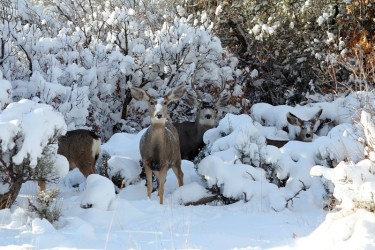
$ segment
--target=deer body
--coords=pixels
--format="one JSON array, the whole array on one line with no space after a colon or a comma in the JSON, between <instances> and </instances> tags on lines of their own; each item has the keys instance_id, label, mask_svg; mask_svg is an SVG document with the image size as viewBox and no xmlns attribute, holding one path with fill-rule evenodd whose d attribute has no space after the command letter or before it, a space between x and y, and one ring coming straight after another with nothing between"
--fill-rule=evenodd
<instances>
[{"instance_id":1,"label":"deer body","mask_svg":"<svg viewBox=\"0 0 375 250\"><path fill-rule=\"evenodd\" d=\"M323 110L319 108L319 111L310 119L306 121L289 112L287 114L287 120L289 124L300 127L300 132L296 135L296 140L304 142L310 142L313 140L314 132L314 128L316 123L321 115ZM267 145L271 145L275 146L279 148L284 146L289 141L283 140L275 140L266 138Z\"/></svg>"},{"instance_id":2,"label":"deer body","mask_svg":"<svg viewBox=\"0 0 375 250\"><path fill-rule=\"evenodd\" d=\"M95 165L100 153L100 149L101 141L99 137L93 132L88 130L82 129L78 129L76 130L68 131L65 135L59 138L58 143L58 149L57 153L66 157L69 163L69 171L76 167L78 167L80 171L85 177L96 172ZM45 191L46 187L46 180L38 180L38 184L40 191Z\"/></svg>"},{"instance_id":3,"label":"deer body","mask_svg":"<svg viewBox=\"0 0 375 250\"><path fill-rule=\"evenodd\" d=\"M94 132L82 129L78 129L76 130L68 131L65 135L59 138L58 145L58 153L66 157L69 163L70 170L76 167L78 167L81 172L85 177L96 172L95 164L98 157L100 153L100 148L101 140Z\"/></svg>"},{"instance_id":4,"label":"deer body","mask_svg":"<svg viewBox=\"0 0 375 250\"><path fill-rule=\"evenodd\" d=\"M196 90L194 81L192 81L191 85L194 92L196 93L197 97L189 95L189 101L192 106L197 106L198 110L195 121L193 122L186 121L181 123L174 123L179 135L181 156L182 159L193 160L197 156L199 152L204 146L203 136L206 131L212 128L216 125L216 121L218 108L225 105L229 99L229 95L224 95L220 97L213 100L205 100L200 93ZM219 96L224 89L224 83L222 87Z\"/></svg>"},{"instance_id":5,"label":"deer body","mask_svg":"<svg viewBox=\"0 0 375 250\"><path fill-rule=\"evenodd\" d=\"M283 147L283 146L290 141L286 140L278 140L270 139L266 138L266 141L267 145L271 145L276 147L279 148Z\"/></svg>"},{"instance_id":6,"label":"deer body","mask_svg":"<svg viewBox=\"0 0 375 250\"><path fill-rule=\"evenodd\" d=\"M202 125L199 121L191 122L185 121L187 122L177 123L174 124L178 132L179 136L181 156L181 159L192 160L197 156L199 152L204 146L203 136L206 131L214 127L214 125Z\"/></svg>"},{"instance_id":7,"label":"deer body","mask_svg":"<svg viewBox=\"0 0 375 250\"><path fill-rule=\"evenodd\" d=\"M141 158L150 161L151 170L156 171L160 171L161 166L165 165L172 166L178 163L181 159L179 154L178 147L175 147L175 142L179 140L176 129L170 122L166 122L165 125L156 124L152 124L147 130L141 139L140 145Z\"/></svg>"},{"instance_id":8,"label":"deer body","mask_svg":"<svg viewBox=\"0 0 375 250\"><path fill-rule=\"evenodd\" d=\"M140 151L146 175L147 189L147 194L150 198L152 191L152 173L156 176L158 181L159 187L158 193L160 201L160 204L163 204L164 184L166 179L167 172L171 167L177 178L179 187L183 185L183 173L181 169L181 159L179 139L178 133L173 124L167 121L167 107L170 102L181 98L185 90L184 86L180 85L173 89L166 95L162 98L154 100L142 89L131 86L131 93L134 98L139 101L144 101L148 103L151 120L151 124L150 126L141 137L140 146Z\"/></svg>"}]
</instances>

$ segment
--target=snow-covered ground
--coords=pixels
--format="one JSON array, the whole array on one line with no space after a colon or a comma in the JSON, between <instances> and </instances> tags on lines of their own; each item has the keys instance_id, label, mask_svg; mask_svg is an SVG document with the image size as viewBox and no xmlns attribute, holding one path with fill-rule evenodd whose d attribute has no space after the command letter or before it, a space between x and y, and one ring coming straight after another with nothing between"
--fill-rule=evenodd
<instances>
[{"instance_id":1,"label":"snow-covered ground","mask_svg":"<svg viewBox=\"0 0 375 250\"><path fill-rule=\"evenodd\" d=\"M146 194L145 181L139 178L140 168L139 140L145 129L137 134L117 133L101 149L110 154L109 166L112 174L119 174L125 178L125 187L116 194L112 182L100 175L90 175L86 181L77 169L71 171L58 183L48 185L48 189L59 188L60 194L55 204L61 208L62 216L53 225L46 220L39 219L27 212L28 197L36 194L37 186L32 182L25 183L18 198L12 208L0 210L0 249L300 249L375 249L375 215L364 205L373 203L375 164L366 159L363 141L373 128L370 116L361 123L353 123L352 119L362 114L352 110L358 110L356 98L350 96L331 103L320 103L304 107L272 106L264 104L254 105L250 116L227 114L219 123L217 127L206 132L204 139L207 144L206 155L196 166L190 161L183 161L184 185L179 189L173 171L168 172L164 196L164 204L160 206L156 191L149 200ZM322 120L329 119L334 122L333 128L325 129L309 143L291 141L282 148L266 145L265 136L294 138L299 129L290 127L288 134L281 129L287 125L286 112L292 112L308 120L319 108L323 108ZM183 204L196 201L211 194L205 188L220 187L220 193L227 198L240 201L228 205L216 204L189 206ZM325 209L329 192L341 201L338 210L329 212ZM0 116L5 125L6 108ZM25 151L32 143L25 142ZM329 168L331 164L339 165L335 168ZM362 128L369 125L367 132ZM38 114L36 109L29 112ZM372 158L371 152L367 157ZM79 183L78 187L71 186Z\"/></svg>"}]
</instances>

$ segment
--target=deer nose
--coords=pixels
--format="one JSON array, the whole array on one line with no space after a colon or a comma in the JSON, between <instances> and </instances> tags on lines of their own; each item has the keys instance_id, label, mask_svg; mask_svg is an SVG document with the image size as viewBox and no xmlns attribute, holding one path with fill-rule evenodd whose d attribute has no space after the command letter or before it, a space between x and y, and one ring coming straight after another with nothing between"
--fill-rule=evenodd
<instances>
[{"instance_id":1,"label":"deer nose","mask_svg":"<svg viewBox=\"0 0 375 250\"><path fill-rule=\"evenodd\" d=\"M212 115L208 114L204 116L207 118L205 119L211 119Z\"/></svg>"},{"instance_id":2,"label":"deer nose","mask_svg":"<svg viewBox=\"0 0 375 250\"><path fill-rule=\"evenodd\" d=\"M306 138L310 138L312 135L308 133L307 135L306 133Z\"/></svg>"},{"instance_id":3,"label":"deer nose","mask_svg":"<svg viewBox=\"0 0 375 250\"><path fill-rule=\"evenodd\" d=\"M162 118L162 114L161 113L157 113L156 116L158 119Z\"/></svg>"}]
</instances>

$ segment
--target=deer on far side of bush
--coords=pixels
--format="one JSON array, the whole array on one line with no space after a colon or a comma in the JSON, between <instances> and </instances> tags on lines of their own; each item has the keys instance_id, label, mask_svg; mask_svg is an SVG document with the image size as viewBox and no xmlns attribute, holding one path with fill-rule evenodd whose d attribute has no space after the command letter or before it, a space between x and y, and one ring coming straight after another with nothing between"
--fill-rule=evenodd
<instances>
[{"instance_id":1,"label":"deer on far side of bush","mask_svg":"<svg viewBox=\"0 0 375 250\"><path fill-rule=\"evenodd\" d=\"M154 99L143 89L132 86L130 86L131 93L134 99L138 101L147 102L149 107L149 113L151 120L151 124L142 136L140 142L140 151L146 176L147 194L150 199L152 191L152 174L155 174L158 181L158 192L160 204L163 204L164 186L166 178L167 172L171 167L177 178L179 187L183 185L183 173L181 169L181 159L179 137L178 133L173 124L167 121L168 113L167 106L173 101L180 99L185 94L185 87L181 84L172 89L162 98Z\"/></svg>"},{"instance_id":2,"label":"deer on far side of bush","mask_svg":"<svg viewBox=\"0 0 375 250\"><path fill-rule=\"evenodd\" d=\"M321 115L323 110L319 109L318 111L311 119L307 120L300 119L300 118L290 112L287 113L287 120L289 124L300 127L300 131L296 138L296 140L304 142L310 142L313 140L314 132L314 128L316 123ZM275 140L266 138L267 145L271 145L275 146L279 148L283 147L290 140Z\"/></svg>"},{"instance_id":3,"label":"deer on far side of bush","mask_svg":"<svg viewBox=\"0 0 375 250\"><path fill-rule=\"evenodd\" d=\"M194 96L189 93L189 97L188 101L191 106L197 107L196 118L194 122L187 121L180 123L174 123L179 135L181 156L181 159L192 160L198 155L200 149L202 149L204 145L203 138L204 133L209 129L213 128L216 124L217 114L219 108L224 106L227 104L229 97L227 94L221 95L225 88L225 82L223 81L218 94L216 98L209 100L205 99L196 89L196 84L193 77L191 84L192 90L196 93L197 97Z\"/></svg>"},{"instance_id":4,"label":"deer on far side of bush","mask_svg":"<svg viewBox=\"0 0 375 250\"><path fill-rule=\"evenodd\" d=\"M80 171L85 177L96 172L95 165L100 153L100 149L101 141L100 137L93 132L88 130L81 129L74 130L68 131L65 135L60 137L58 141L58 149L57 153L66 157L69 163L69 171L77 167ZM39 180L38 184L41 191L45 191L45 186L46 184L44 180Z\"/></svg>"}]
</instances>

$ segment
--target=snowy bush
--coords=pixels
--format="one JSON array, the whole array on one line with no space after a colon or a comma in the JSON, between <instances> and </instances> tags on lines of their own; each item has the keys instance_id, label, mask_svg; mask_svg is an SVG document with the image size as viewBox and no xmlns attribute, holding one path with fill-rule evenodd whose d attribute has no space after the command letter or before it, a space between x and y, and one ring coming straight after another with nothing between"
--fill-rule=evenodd
<instances>
[{"instance_id":1,"label":"snowy bush","mask_svg":"<svg viewBox=\"0 0 375 250\"><path fill-rule=\"evenodd\" d=\"M298 159L292 160L291 156L284 152L272 146L265 145L265 138L259 131L250 117L246 115L239 115L239 116L228 114L219 123L218 127L210 130L205 133L204 139L209 145L211 154L202 160L198 165L198 173L205 177L209 189L218 188L220 192L224 197L235 200L244 200L250 204L254 209L262 209L266 210L271 209L278 211L282 210L292 204L295 197L303 190L305 191L311 187L323 193L322 187L318 181L315 181L308 175L309 167L303 159L299 164Z\"/></svg>"},{"instance_id":2,"label":"snowy bush","mask_svg":"<svg viewBox=\"0 0 375 250\"><path fill-rule=\"evenodd\" d=\"M371 212L375 212L375 163L369 160L363 160L355 164L352 162L342 162L334 168L330 169L320 166L316 166L311 169L311 174L314 176L322 176L326 179L330 180L334 185L333 195L337 201L336 209L342 210L346 212L354 211L358 209L365 209Z\"/></svg>"},{"instance_id":3,"label":"snowy bush","mask_svg":"<svg viewBox=\"0 0 375 250\"><path fill-rule=\"evenodd\" d=\"M18 193L23 182L30 180L50 181L64 175L68 170L68 164L66 159L57 155L57 138L66 131L66 125L61 114L53 110L51 106L34 102L29 100L22 100L18 102L9 104L0 115L0 176L1 180L0 193L0 208L8 207L12 204Z\"/></svg>"},{"instance_id":4,"label":"snowy bush","mask_svg":"<svg viewBox=\"0 0 375 250\"><path fill-rule=\"evenodd\" d=\"M52 223L58 220L62 214L61 208L61 204L58 202L57 198L59 193L57 189L54 189L50 190L38 192L37 197L33 198L29 198L29 211L33 214L34 214L41 219L45 219Z\"/></svg>"},{"instance_id":5,"label":"snowy bush","mask_svg":"<svg viewBox=\"0 0 375 250\"><path fill-rule=\"evenodd\" d=\"M223 79L227 83L231 83L238 61L221 46L221 42L213 33L213 26L209 19L195 19L191 16L175 16L165 10L159 13L153 4L135 6L129 2L118 1L106 2L94 0L87 5L65 0L51 2L48 7L24 2L18 5L4 6L3 10L6 14L0 23L0 27L6 38L0 41L4 47L4 54L0 55L0 69L12 85L12 98L17 101L23 98L32 99L51 105L63 114L69 130L88 127L97 132L105 142L113 133L121 131L136 132L148 125L145 107L130 102L132 98L128 87L129 83L147 89L152 96L161 95L171 87L183 83L189 86L194 74L198 87L215 95ZM171 110L172 118L177 121L190 119L191 114L185 115L184 111L191 108L177 103ZM18 23L16 13L18 13L22 21ZM149 22L143 20L146 15Z\"/></svg>"},{"instance_id":6,"label":"snowy bush","mask_svg":"<svg viewBox=\"0 0 375 250\"><path fill-rule=\"evenodd\" d=\"M308 202L312 202L324 207L333 188L326 180L314 178L310 175L311 168L318 164L330 168L334 167L342 161L350 161L356 163L364 159L365 155L364 139L357 139L365 137L363 126L350 122L358 115L358 111L351 113L352 109L361 108L358 96L350 95L344 98L339 98L331 103L315 103L314 105L290 107L285 105L275 106L263 103L252 105L252 116L227 114L219 123L217 127L206 132L204 136L208 155L198 164L198 173L205 178L208 188L217 190L226 198L235 200L244 200L254 207L258 204L268 204L262 208L270 208L278 211L286 207L292 206L301 196ZM312 117L318 108L323 108L322 120L329 119L336 124L326 135L315 136L313 141L309 143L292 140L299 131L288 123L286 119L287 112L292 112L306 120ZM290 141L281 148L266 145L266 138L273 138ZM367 134L371 134L371 126L365 125L367 129ZM361 119L364 123L369 117ZM282 129L288 128L289 134Z\"/></svg>"},{"instance_id":7,"label":"snowy bush","mask_svg":"<svg viewBox=\"0 0 375 250\"><path fill-rule=\"evenodd\" d=\"M352 146L347 149L349 153L352 157L344 159L334 168L330 169L319 165L315 166L311 169L311 174L314 176L320 176L332 182L334 186L333 195L336 201L337 206L335 208L339 210L343 210L345 213L354 211L360 209L364 209L374 213L375 207L375 165L373 157L374 153L374 145L373 141L374 131L374 122L368 112L362 110L360 121L357 125L363 129L363 134L357 135L356 138L362 138L362 141L367 145L359 148L354 146L356 141L348 141L343 138L342 142ZM369 159L361 160L365 158L365 151ZM355 135L353 131L345 134Z\"/></svg>"}]
</instances>

